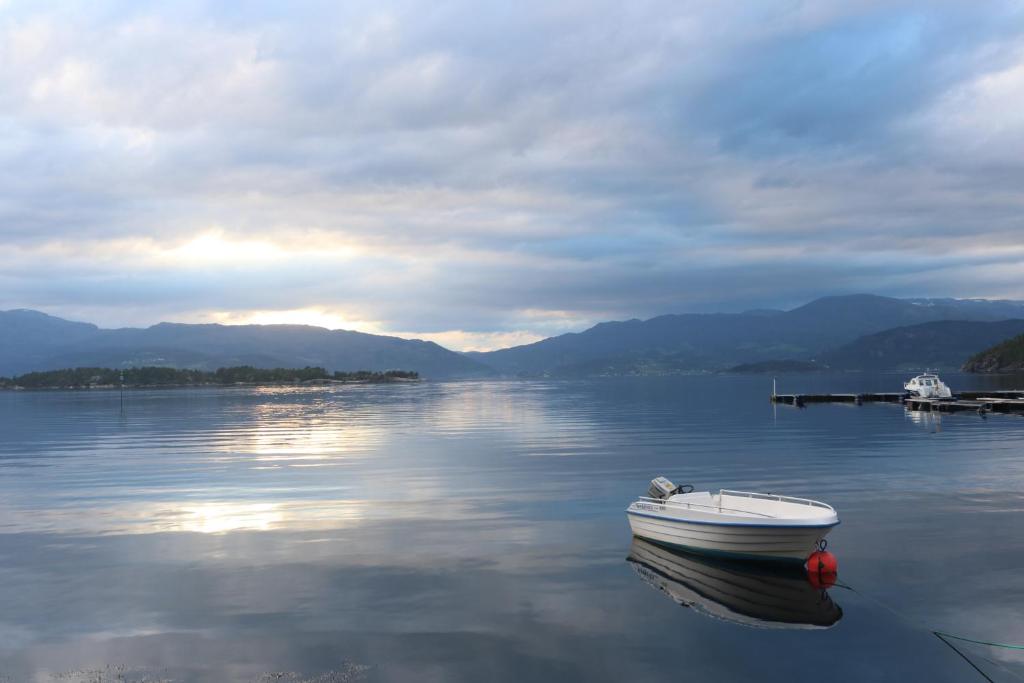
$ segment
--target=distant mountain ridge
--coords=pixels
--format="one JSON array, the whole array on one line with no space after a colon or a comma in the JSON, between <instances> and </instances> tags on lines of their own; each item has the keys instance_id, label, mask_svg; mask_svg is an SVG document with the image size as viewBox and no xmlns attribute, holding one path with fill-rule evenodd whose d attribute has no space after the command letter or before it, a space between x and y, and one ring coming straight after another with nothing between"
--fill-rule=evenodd
<instances>
[{"instance_id":1,"label":"distant mountain ridge","mask_svg":"<svg viewBox=\"0 0 1024 683\"><path fill-rule=\"evenodd\" d=\"M472 359L444 348L433 342L298 325L235 325L162 323L146 328L101 329L94 325L68 321L35 311L20 309L0 312L0 375L9 376L37 370L51 370L70 367L122 367L163 366L204 370L245 365L263 368L319 366L332 371L381 371L398 369L416 371L427 378L470 377L494 374L491 369Z\"/></svg>"},{"instance_id":2,"label":"distant mountain ridge","mask_svg":"<svg viewBox=\"0 0 1024 683\"><path fill-rule=\"evenodd\" d=\"M781 312L760 310L734 314L684 314L659 316L651 319L601 323L583 332L561 335L527 345L469 355L505 374L571 376L716 371L743 364L783 359L812 360L865 336L900 327L947 320L992 322L1009 318L1024 318L1024 302L944 299L905 300L864 294L821 298L791 310ZM967 348L964 358L978 349Z\"/></svg>"},{"instance_id":3,"label":"distant mountain ridge","mask_svg":"<svg viewBox=\"0 0 1024 683\"><path fill-rule=\"evenodd\" d=\"M944 299L905 300L863 294L821 298L787 311L760 309L740 313L680 314L600 323L582 332L559 335L535 343L487 352L455 353L432 342L299 325L231 325L162 323L146 328L101 329L89 323L73 322L25 309L0 312L0 376L71 367L160 366L202 370L245 365L261 368L319 366L331 371L412 369L426 378L475 377L503 375L576 377L714 372L734 368L797 367L786 363L816 363L818 367L842 370L889 370L924 367L955 368L980 350L1024 331L1024 302Z\"/></svg>"}]
</instances>

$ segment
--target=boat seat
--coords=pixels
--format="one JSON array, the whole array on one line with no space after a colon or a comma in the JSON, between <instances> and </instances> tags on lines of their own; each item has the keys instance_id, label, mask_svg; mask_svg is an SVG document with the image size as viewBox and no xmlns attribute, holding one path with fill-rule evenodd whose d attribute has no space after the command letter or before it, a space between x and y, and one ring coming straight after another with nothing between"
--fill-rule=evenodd
<instances>
[{"instance_id":1,"label":"boat seat","mask_svg":"<svg viewBox=\"0 0 1024 683\"><path fill-rule=\"evenodd\" d=\"M689 503L704 505L717 505L717 501L715 501L711 493L707 491L702 491L683 494L677 494L670 497L669 500L674 502Z\"/></svg>"}]
</instances>

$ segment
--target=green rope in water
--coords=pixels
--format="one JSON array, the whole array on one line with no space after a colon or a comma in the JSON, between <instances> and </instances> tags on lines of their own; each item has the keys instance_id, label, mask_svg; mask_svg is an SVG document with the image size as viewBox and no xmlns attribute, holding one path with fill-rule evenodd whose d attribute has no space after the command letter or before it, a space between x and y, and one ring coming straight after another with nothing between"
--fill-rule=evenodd
<instances>
[{"instance_id":1,"label":"green rope in water","mask_svg":"<svg viewBox=\"0 0 1024 683\"><path fill-rule=\"evenodd\" d=\"M963 637L940 631L933 630L932 633L941 638L949 638L965 642L976 644L1015 650L1024 650L1024 645L1010 644L979 640ZM885 603L856 589L851 585L842 583L837 581L834 585L839 588L849 590L870 600L902 619L911 623L919 623L894 609Z\"/></svg>"},{"instance_id":2,"label":"green rope in water","mask_svg":"<svg viewBox=\"0 0 1024 683\"><path fill-rule=\"evenodd\" d=\"M979 640L963 637L939 631L933 631L934 634L941 637L951 638L957 640L971 643L1015 650L1024 650L1024 645L1018 645Z\"/></svg>"}]
</instances>

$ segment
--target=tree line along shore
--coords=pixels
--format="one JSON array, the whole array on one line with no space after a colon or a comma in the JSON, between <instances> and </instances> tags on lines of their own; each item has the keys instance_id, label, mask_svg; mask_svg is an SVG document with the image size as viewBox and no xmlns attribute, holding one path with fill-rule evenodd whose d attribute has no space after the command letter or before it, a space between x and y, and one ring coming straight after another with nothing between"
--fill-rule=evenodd
<instances>
[{"instance_id":1,"label":"tree line along shore","mask_svg":"<svg viewBox=\"0 0 1024 683\"><path fill-rule=\"evenodd\" d=\"M85 367L33 372L9 378L0 376L0 389L72 389L133 387L184 387L250 385L299 385L345 383L376 383L419 380L418 372L401 370L337 372L330 373L322 367L307 367L299 369L278 368L268 369L243 366L220 368L214 371L148 366L119 369Z\"/></svg>"}]
</instances>

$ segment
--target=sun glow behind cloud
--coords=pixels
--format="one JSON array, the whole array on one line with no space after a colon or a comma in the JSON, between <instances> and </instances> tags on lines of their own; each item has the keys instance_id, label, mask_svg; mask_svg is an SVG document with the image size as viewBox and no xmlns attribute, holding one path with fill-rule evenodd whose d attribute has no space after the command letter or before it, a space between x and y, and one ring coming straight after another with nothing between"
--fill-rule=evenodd
<instances>
[{"instance_id":1,"label":"sun glow behind cloud","mask_svg":"<svg viewBox=\"0 0 1024 683\"><path fill-rule=\"evenodd\" d=\"M392 333L396 336L407 338L417 338L431 341L450 349L460 351L486 351L524 344L529 344L543 339L545 335L523 331L501 332L475 332L460 330L450 330L441 332L428 333L400 332Z\"/></svg>"},{"instance_id":2,"label":"sun glow behind cloud","mask_svg":"<svg viewBox=\"0 0 1024 683\"><path fill-rule=\"evenodd\" d=\"M225 266L270 264L301 261L343 263L359 257L361 252L350 243L328 235L303 234L299 240L292 234L286 239L263 237L254 238L228 234L223 228L214 228L200 232L182 243L168 244L149 241L136 245L142 258L148 258L158 263L177 267L219 265Z\"/></svg>"},{"instance_id":3,"label":"sun glow behind cloud","mask_svg":"<svg viewBox=\"0 0 1024 683\"><path fill-rule=\"evenodd\" d=\"M520 331L504 332L477 332L461 330L452 330L427 333L389 330L381 326L380 321L358 320L336 311L316 308L304 308L278 311L268 310L246 311L217 311L203 314L197 321L236 325L308 325L334 330L353 330L367 333L430 341L450 349L460 351L485 351L517 345L533 343L544 338L543 334Z\"/></svg>"},{"instance_id":4,"label":"sun glow behind cloud","mask_svg":"<svg viewBox=\"0 0 1024 683\"><path fill-rule=\"evenodd\" d=\"M278 245L268 241L247 239L234 240L226 238L222 230L213 230L201 234L179 246L155 250L155 256L159 260L180 265L193 264L225 264L262 262L280 260L286 256L285 251Z\"/></svg>"},{"instance_id":5,"label":"sun glow behind cloud","mask_svg":"<svg viewBox=\"0 0 1024 683\"><path fill-rule=\"evenodd\" d=\"M209 321L225 324L238 325L306 325L326 328L332 330L353 330L375 334L383 333L377 321L357 320L337 311L312 307L299 309L283 310L217 311L204 314L203 318Z\"/></svg>"}]
</instances>

